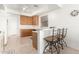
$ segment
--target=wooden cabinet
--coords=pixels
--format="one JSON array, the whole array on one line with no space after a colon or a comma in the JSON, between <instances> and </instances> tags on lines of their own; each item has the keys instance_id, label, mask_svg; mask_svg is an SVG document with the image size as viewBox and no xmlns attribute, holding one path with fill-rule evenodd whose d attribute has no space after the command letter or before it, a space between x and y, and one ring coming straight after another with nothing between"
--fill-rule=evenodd
<instances>
[{"instance_id":1,"label":"wooden cabinet","mask_svg":"<svg viewBox=\"0 0 79 59\"><path fill-rule=\"evenodd\" d=\"M37 16L27 17L29 16L22 16L21 14L20 19L20 24L23 25L39 25L39 17Z\"/></svg>"},{"instance_id":2,"label":"wooden cabinet","mask_svg":"<svg viewBox=\"0 0 79 59\"><path fill-rule=\"evenodd\" d=\"M27 17L25 16L20 16L20 24L22 25L26 25L27 23Z\"/></svg>"},{"instance_id":3,"label":"wooden cabinet","mask_svg":"<svg viewBox=\"0 0 79 59\"><path fill-rule=\"evenodd\" d=\"M37 16L32 16L32 19L33 23L31 24L35 25L38 25L39 23L39 17Z\"/></svg>"},{"instance_id":4,"label":"wooden cabinet","mask_svg":"<svg viewBox=\"0 0 79 59\"><path fill-rule=\"evenodd\" d=\"M24 16L21 15L20 18L20 24L23 25L32 25L32 17Z\"/></svg>"},{"instance_id":5,"label":"wooden cabinet","mask_svg":"<svg viewBox=\"0 0 79 59\"><path fill-rule=\"evenodd\" d=\"M20 30L21 34L21 38L22 37L32 36L32 29L22 29Z\"/></svg>"},{"instance_id":6,"label":"wooden cabinet","mask_svg":"<svg viewBox=\"0 0 79 59\"><path fill-rule=\"evenodd\" d=\"M37 32L32 32L32 42L33 48L37 49Z\"/></svg>"},{"instance_id":7,"label":"wooden cabinet","mask_svg":"<svg viewBox=\"0 0 79 59\"><path fill-rule=\"evenodd\" d=\"M28 22L27 24L29 25L32 25L32 17L28 17L27 23Z\"/></svg>"}]
</instances>

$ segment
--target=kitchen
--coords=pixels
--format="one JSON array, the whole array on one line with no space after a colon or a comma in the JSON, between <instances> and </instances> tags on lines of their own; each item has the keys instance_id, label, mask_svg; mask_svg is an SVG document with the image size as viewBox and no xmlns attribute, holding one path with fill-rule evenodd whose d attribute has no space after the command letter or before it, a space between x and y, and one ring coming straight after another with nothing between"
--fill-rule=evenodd
<instances>
[{"instance_id":1,"label":"kitchen","mask_svg":"<svg viewBox=\"0 0 79 59\"><path fill-rule=\"evenodd\" d=\"M57 28L58 31L58 29L67 28L67 34L65 38L64 38L67 45L67 48L66 46L62 48L61 46L64 44L61 44L59 48L60 49L60 54L69 54L74 53L78 54L79 52L79 48L78 43L79 45L79 40L78 40L79 38L78 33L79 35L78 27L79 23L78 20L79 22L78 11L79 5L71 5L61 4L63 5L55 4L10 4L12 5L8 4L0 4L0 38L1 36L0 42L1 46L0 44L0 53L17 54L43 54L44 49L46 45L49 42L45 43L47 42L43 39L46 38L44 37L51 36L52 33L51 28ZM50 49L47 49L48 52L50 52ZM56 43L54 44L59 44L56 40ZM59 37L55 38L58 39L59 39ZM55 52L58 52L59 54L58 50ZM57 45L56 49L58 47ZM65 48L64 49L64 50L61 49ZM48 46L50 46L49 44Z\"/></svg>"},{"instance_id":2,"label":"kitchen","mask_svg":"<svg viewBox=\"0 0 79 59\"><path fill-rule=\"evenodd\" d=\"M31 39L32 37L32 43L34 48L37 49L37 45L36 47L37 43L37 32L34 30L38 29L39 25L39 16L31 16L33 17L23 16L21 14L20 19L20 26L21 28L20 29L21 37L25 37L32 36Z\"/></svg>"},{"instance_id":3,"label":"kitchen","mask_svg":"<svg viewBox=\"0 0 79 59\"><path fill-rule=\"evenodd\" d=\"M10 52L13 53L32 53L34 50L36 54L37 52L38 54L37 50L38 52L38 48L37 44L38 45L37 41L38 31L41 27L45 27L41 25L41 22L43 21L41 21L39 16L40 14L48 12L52 10L60 8L59 7L59 6L55 4L49 4L51 5L45 4L46 5L41 4L35 5L37 4L21 4L23 5L19 4L10 4L12 5L6 4L1 4L0 7L0 18L2 22L0 24L1 24L0 27L1 32L3 35L4 36L2 40L1 38L1 47L2 45L1 50L2 53L7 53L5 52L10 53ZM52 7L54 8L51 8ZM5 21L2 21L3 20Z\"/></svg>"}]
</instances>

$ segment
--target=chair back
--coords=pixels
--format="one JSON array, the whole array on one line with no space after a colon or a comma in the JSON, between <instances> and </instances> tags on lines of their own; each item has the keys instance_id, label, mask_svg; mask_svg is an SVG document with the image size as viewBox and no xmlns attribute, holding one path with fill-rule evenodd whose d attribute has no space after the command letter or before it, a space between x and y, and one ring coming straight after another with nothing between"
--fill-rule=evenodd
<instances>
[{"instance_id":1,"label":"chair back","mask_svg":"<svg viewBox=\"0 0 79 59\"><path fill-rule=\"evenodd\" d=\"M65 38L67 34L67 28L63 28L62 31L62 37Z\"/></svg>"},{"instance_id":2,"label":"chair back","mask_svg":"<svg viewBox=\"0 0 79 59\"><path fill-rule=\"evenodd\" d=\"M60 39L62 39L66 37L67 32L67 28L61 28L63 29L58 29L57 32L57 37Z\"/></svg>"},{"instance_id":3,"label":"chair back","mask_svg":"<svg viewBox=\"0 0 79 59\"><path fill-rule=\"evenodd\" d=\"M52 42L55 38L55 35L57 35L57 31L55 27L50 27L52 30Z\"/></svg>"}]
</instances>

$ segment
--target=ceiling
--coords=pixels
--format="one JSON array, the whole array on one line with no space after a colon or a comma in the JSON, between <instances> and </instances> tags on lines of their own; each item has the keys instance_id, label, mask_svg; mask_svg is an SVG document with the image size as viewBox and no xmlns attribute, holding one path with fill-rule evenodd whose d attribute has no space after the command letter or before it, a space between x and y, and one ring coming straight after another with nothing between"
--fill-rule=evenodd
<instances>
[{"instance_id":1,"label":"ceiling","mask_svg":"<svg viewBox=\"0 0 79 59\"><path fill-rule=\"evenodd\" d=\"M59 8L60 8L60 6L56 4L4 4L6 5L0 4L0 10L3 10L8 12L9 13L19 14L24 15L31 16L35 15L39 15L43 13L49 12L50 11L55 10Z\"/></svg>"}]
</instances>

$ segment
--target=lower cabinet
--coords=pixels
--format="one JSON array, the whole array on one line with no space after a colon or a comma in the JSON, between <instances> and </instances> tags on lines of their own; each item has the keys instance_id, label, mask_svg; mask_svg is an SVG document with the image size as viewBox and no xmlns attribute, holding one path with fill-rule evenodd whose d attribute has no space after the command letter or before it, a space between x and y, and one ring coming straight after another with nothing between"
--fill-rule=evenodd
<instances>
[{"instance_id":1,"label":"lower cabinet","mask_svg":"<svg viewBox=\"0 0 79 59\"><path fill-rule=\"evenodd\" d=\"M22 29L20 30L21 34L21 38L22 37L32 36L32 44L33 48L37 49L37 32L33 31L33 29Z\"/></svg>"},{"instance_id":2,"label":"lower cabinet","mask_svg":"<svg viewBox=\"0 0 79 59\"><path fill-rule=\"evenodd\" d=\"M21 36L22 37L32 36L32 29L22 29L20 30Z\"/></svg>"},{"instance_id":3,"label":"lower cabinet","mask_svg":"<svg viewBox=\"0 0 79 59\"><path fill-rule=\"evenodd\" d=\"M37 32L32 32L32 42L33 48L37 49Z\"/></svg>"}]
</instances>

